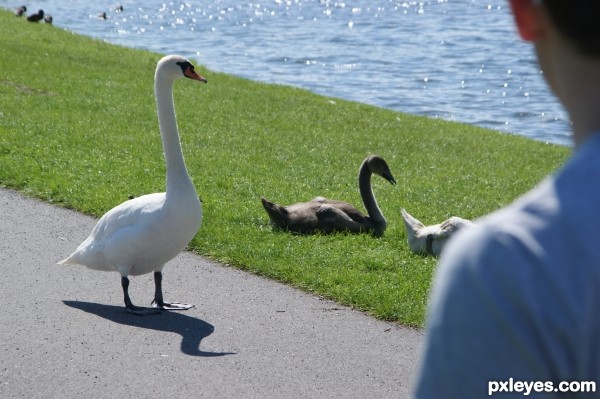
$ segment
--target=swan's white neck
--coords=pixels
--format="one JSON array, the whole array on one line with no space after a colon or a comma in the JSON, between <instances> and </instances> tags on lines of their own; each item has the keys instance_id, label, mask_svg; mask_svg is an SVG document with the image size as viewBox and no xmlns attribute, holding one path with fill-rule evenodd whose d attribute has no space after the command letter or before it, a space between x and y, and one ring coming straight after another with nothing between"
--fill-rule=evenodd
<instances>
[{"instance_id":1,"label":"swan's white neck","mask_svg":"<svg viewBox=\"0 0 600 399\"><path fill-rule=\"evenodd\" d=\"M179 137L173 99L173 90L174 80L163 77L158 70L155 77L155 92L159 124L164 151L167 173L167 198L170 192L193 189L195 193L195 190L192 183L186 168L181 148Z\"/></svg>"}]
</instances>

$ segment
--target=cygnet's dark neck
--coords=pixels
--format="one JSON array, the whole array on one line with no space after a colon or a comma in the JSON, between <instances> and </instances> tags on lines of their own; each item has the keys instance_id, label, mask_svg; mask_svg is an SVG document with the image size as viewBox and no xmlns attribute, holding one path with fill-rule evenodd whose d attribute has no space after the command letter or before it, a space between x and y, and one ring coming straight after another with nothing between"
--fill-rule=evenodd
<instances>
[{"instance_id":1,"label":"cygnet's dark neck","mask_svg":"<svg viewBox=\"0 0 600 399\"><path fill-rule=\"evenodd\" d=\"M371 180L372 172L368 166L368 162L366 159L360 167L358 179L360 194L369 216L373 223L376 234L382 234L386 227L386 221L378 205L373 193L371 185Z\"/></svg>"}]
</instances>

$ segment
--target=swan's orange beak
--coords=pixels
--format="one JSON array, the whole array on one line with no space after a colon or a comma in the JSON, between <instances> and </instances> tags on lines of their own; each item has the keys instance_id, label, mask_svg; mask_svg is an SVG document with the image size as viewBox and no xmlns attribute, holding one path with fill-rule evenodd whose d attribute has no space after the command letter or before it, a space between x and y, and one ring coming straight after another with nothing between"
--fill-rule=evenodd
<instances>
[{"instance_id":1,"label":"swan's orange beak","mask_svg":"<svg viewBox=\"0 0 600 399\"><path fill-rule=\"evenodd\" d=\"M197 80L204 83L207 83L207 79L197 73L190 67L189 67L184 71L184 75L189 78L192 79Z\"/></svg>"}]
</instances>

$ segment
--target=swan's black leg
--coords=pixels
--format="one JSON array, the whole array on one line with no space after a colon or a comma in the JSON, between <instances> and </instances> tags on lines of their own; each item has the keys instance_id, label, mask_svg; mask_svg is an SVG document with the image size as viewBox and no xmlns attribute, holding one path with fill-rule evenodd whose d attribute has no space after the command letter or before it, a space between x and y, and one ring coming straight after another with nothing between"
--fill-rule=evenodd
<instances>
[{"instance_id":1,"label":"swan's black leg","mask_svg":"<svg viewBox=\"0 0 600 399\"><path fill-rule=\"evenodd\" d=\"M127 312L131 314L137 315L141 315L160 314L161 312L156 309L146 308L140 307L133 305L128 292L129 284L129 279L124 275L121 280L124 296L124 300Z\"/></svg>"},{"instance_id":2,"label":"swan's black leg","mask_svg":"<svg viewBox=\"0 0 600 399\"><path fill-rule=\"evenodd\" d=\"M194 307L194 305L181 303L172 303L164 302L162 291L162 273L158 271L154 272L155 288L155 297L152 303L152 307L168 310L186 310Z\"/></svg>"}]
</instances>

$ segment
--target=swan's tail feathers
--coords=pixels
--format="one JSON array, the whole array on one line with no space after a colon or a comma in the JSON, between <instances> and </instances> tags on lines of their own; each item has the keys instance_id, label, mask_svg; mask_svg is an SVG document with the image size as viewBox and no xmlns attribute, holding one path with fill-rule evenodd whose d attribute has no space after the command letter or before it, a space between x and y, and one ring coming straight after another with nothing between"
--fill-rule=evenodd
<instances>
[{"instance_id":1,"label":"swan's tail feathers","mask_svg":"<svg viewBox=\"0 0 600 399\"><path fill-rule=\"evenodd\" d=\"M282 206L275 203L269 201L263 197L261 197L261 201L263 206L269 217L273 225L279 228L284 228L287 226L288 216L288 211Z\"/></svg>"},{"instance_id":2,"label":"swan's tail feathers","mask_svg":"<svg viewBox=\"0 0 600 399\"><path fill-rule=\"evenodd\" d=\"M416 219L411 215L404 209L402 207L401 212L402 216L404 220L407 231L414 232L425 227L423 223Z\"/></svg>"},{"instance_id":3,"label":"swan's tail feathers","mask_svg":"<svg viewBox=\"0 0 600 399\"><path fill-rule=\"evenodd\" d=\"M56 263L59 265L78 265L77 259L75 259L74 254L71 254L70 256L65 259L62 260Z\"/></svg>"}]
</instances>

